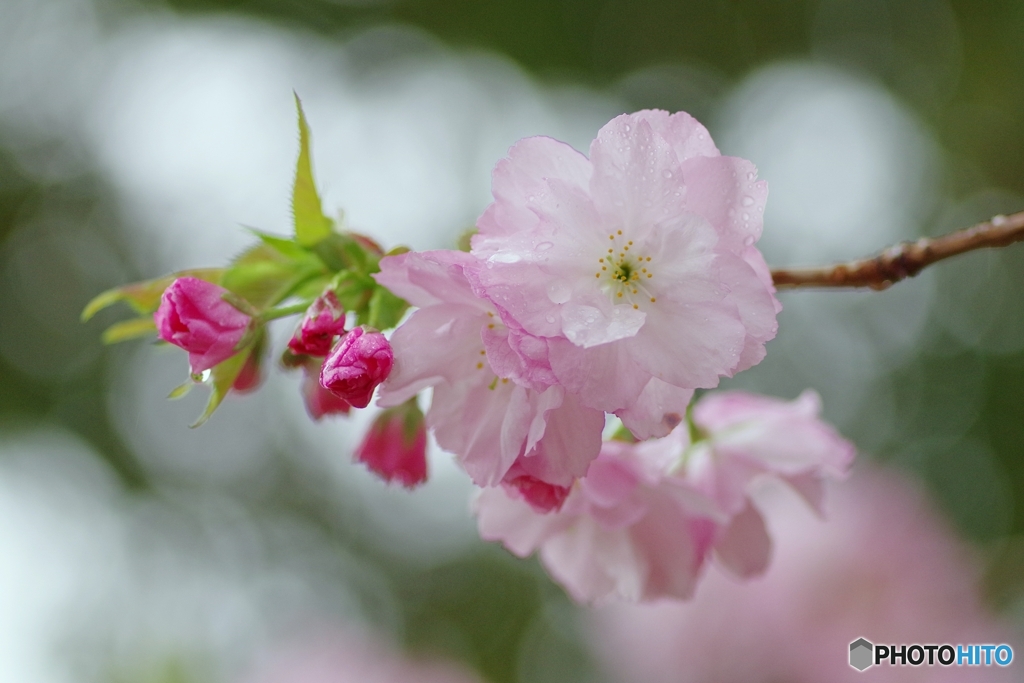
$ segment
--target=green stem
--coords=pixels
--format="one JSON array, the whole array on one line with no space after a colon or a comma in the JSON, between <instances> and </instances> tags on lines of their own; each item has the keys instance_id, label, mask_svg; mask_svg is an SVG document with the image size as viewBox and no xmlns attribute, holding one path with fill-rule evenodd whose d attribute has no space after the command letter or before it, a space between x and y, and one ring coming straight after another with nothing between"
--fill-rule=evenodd
<instances>
[{"instance_id":1,"label":"green stem","mask_svg":"<svg viewBox=\"0 0 1024 683\"><path fill-rule=\"evenodd\" d=\"M305 312L313 302L311 300L292 305L269 309L260 314L260 319L265 322Z\"/></svg>"}]
</instances>

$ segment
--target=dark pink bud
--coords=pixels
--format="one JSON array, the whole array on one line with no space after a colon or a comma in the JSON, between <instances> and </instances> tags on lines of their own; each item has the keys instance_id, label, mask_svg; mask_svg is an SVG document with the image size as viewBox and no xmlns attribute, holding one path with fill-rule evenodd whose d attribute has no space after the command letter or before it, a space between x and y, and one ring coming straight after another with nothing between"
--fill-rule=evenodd
<instances>
[{"instance_id":1,"label":"dark pink bud","mask_svg":"<svg viewBox=\"0 0 1024 683\"><path fill-rule=\"evenodd\" d=\"M330 352L335 337L345 333L345 312L333 291L329 291L316 298L308 309L299 327L288 344L289 349L296 355L327 356Z\"/></svg>"},{"instance_id":2,"label":"dark pink bud","mask_svg":"<svg viewBox=\"0 0 1024 683\"><path fill-rule=\"evenodd\" d=\"M397 480L407 488L412 488L426 481L427 475L426 450L426 430L422 414L413 402L386 410L377 417L355 453L355 459L361 462L387 482Z\"/></svg>"},{"instance_id":3,"label":"dark pink bud","mask_svg":"<svg viewBox=\"0 0 1024 683\"><path fill-rule=\"evenodd\" d=\"M245 393L256 389L262 380L261 363L260 353L254 350L246 360L243 366L232 385L233 390L241 393Z\"/></svg>"},{"instance_id":4,"label":"dark pink bud","mask_svg":"<svg viewBox=\"0 0 1024 683\"><path fill-rule=\"evenodd\" d=\"M523 474L509 479L505 479L502 483L503 487L514 496L523 499L536 511L542 513L547 513L559 510L570 492L570 488L545 482L531 475Z\"/></svg>"},{"instance_id":5,"label":"dark pink bud","mask_svg":"<svg viewBox=\"0 0 1024 683\"><path fill-rule=\"evenodd\" d=\"M344 399L356 408L365 408L371 400L374 389L387 378L392 368L394 359L392 348L384 335L378 332L367 332L361 327L357 327L344 336L325 361L320 376L320 383L340 398Z\"/></svg>"},{"instance_id":6,"label":"dark pink bud","mask_svg":"<svg viewBox=\"0 0 1024 683\"><path fill-rule=\"evenodd\" d=\"M321 364L308 363L303 366L304 375L301 390L307 413L315 420L320 420L324 415L348 414L352 407L347 401L320 385L320 378Z\"/></svg>"},{"instance_id":7,"label":"dark pink bud","mask_svg":"<svg viewBox=\"0 0 1024 683\"><path fill-rule=\"evenodd\" d=\"M160 338L187 351L192 372L199 373L211 368L234 355L239 344L249 327L251 319L222 298L228 291L217 285L192 277L183 277L175 280L163 293L160 305L153 316Z\"/></svg>"}]
</instances>

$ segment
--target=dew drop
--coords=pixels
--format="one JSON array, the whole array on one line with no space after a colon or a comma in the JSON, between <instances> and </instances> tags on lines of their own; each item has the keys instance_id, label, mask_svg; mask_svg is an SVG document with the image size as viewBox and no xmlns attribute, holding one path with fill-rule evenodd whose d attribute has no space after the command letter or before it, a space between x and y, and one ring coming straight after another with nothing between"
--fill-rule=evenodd
<instances>
[{"instance_id":1,"label":"dew drop","mask_svg":"<svg viewBox=\"0 0 1024 683\"><path fill-rule=\"evenodd\" d=\"M755 179L755 175L753 172L749 172L746 174L747 180L752 181Z\"/></svg>"},{"instance_id":2,"label":"dew drop","mask_svg":"<svg viewBox=\"0 0 1024 683\"><path fill-rule=\"evenodd\" d=\"M662 175L666 178L672 178L673 174L671 170L666 169L662 171Z\"/></svg>"},{"instance_id":3,"label":"dew drop","mask_svg":"<svg viewBox=\"0 0 1024 683\"><path fill-rule=\"evenodd\" d=\"M630 124L625 124L624 127L625 132L629 132L631 131L631 127Z\"/></svg>"},{"instance_id":4,"label":"dew drop","mask_svg":"<svg viewBox=\"0 0 1024 683\"><path fill-rule=\"evenodd\" d=\"M555 322L555 318L554 316L549 314L545 318L545 320L549 323L553 323Z\"/></svg>"},{"instance_id":5,"label":"dew drop","mask_svg":"<svg viewBox=\"0 0 1024 683\"><path fill-rule=\"evenodd\" d=\"M536 249L540 251L547 251L553 247L553 243L549 241L545 241L536 245Z\"/></svg>"},{"instance_id":6,"label":"dew drop","mask_svg":"<svg viewBox=\"0 0 1024 683\"><path fill-rule=\"evenodd\" d=\"M571 289L566 283L559 281L551 284L547 289L548 296L552 303L559 304L566 303L571 297Z\"/></svg>"},{"instance_id":7,"label":"dew drop","mask_svg":"<svg viewBox=\"0 0 1024 683\"><path fill-rule=\"evenodd\" d=\"M742 200L742 204L745 206L751 206L754 204L754 200L752 197L748 196L744 196Z\"/></svg>"},{"instance_id":8,"label":"dew drop","mask_svg":"<svg viewBox=\"0 0 1024 683\"><path fill-rule=\"evenodd\" d=\"M742 218L745 222L750 220L750 214L747 212L743 212L742 217Z\"/></svg>"}]
</instances>

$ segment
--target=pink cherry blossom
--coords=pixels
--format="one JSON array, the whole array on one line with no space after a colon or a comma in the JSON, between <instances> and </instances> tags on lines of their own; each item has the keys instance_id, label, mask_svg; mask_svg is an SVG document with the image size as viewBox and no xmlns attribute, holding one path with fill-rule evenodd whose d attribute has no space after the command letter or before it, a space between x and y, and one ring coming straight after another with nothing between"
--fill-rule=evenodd
<instances>
[{"instance_id":1,"label":"pink cherry blossom","mask_svg":"<svg viewBox=\"0 0 1024 683\"><path fill-rule=\"evenodd\" d=\"M213 367L234 355L240 342L251 325L252 319L224 300L227 290L215 284L191 277L183 277L175 280L164 292L154 318L160 338L187 351L192 372L200 373Z\"/></svg>"},{"instance_id":2,"label":"pink cherry blossom","mask_svg":"<svg viewBox=\"0 0 1024 683\"><path fill-rule=\"evenodd\" d=\"M764 356L764 343L775 335L778 305L765 262L753 244L759 238L767 189L750 162L720 155L703 126L684 113L645 111L618 117L602 128L586 156L550 138L528 138L516 144L494 170L492 190L495 200L479 220L472 251L487 264L473 273L479 292L492 301L506 326L531 341L557 381L591 408L623 414L631 429L644 436L664 436L678 420L692 388L716 386L720 378L751 366Z\"/></svg>"},{"instance_id":3,"label":"pink cherry blossom","mask_svg":"<svg viewBox=\"0 0 1024 683\"><path fill-rule=\"evenodd\" d=\"M340 342L324 362L320 376L321 385L356 408L363 408L368 405L377 386L387 378L391 371L394 359L392 348L384 335L378 332L369 332L361 327L357 327L344 336Z\"/></svg>"},{"instance_id":4,"label":"pink cherry blossom","mask_svg":"<svg viewBox=\"0 0 1024 683\"><path fill-rule=\"evenodd\" d=\"M900 666L879 665L860 673L848 665L849 644L861 636L876 644L1017 643L1019 639L986 609L979 594L980 564L977 553L960 541L914 485L892 471L862 469L845 483L829 486L827 521L808 514L797 497L777 489L765 501L765 510L778 552L765 577L740 584L720 572L710 571L689 604L609 605L593 614L594 649L616 683L705 683L717 681L816 683L933 681L993 683L1020 679L1014 667Z\"/></svg>"},{"instance_id":5,"label":"pink cherry blossom","mask_svg":"<svg viewBox=\"0 0 1024 683\"><path fill-rule=\"evenodd\" d=\"M528 340L514 347L509 340L517 333L505 326L491 303L474 292L471 277L482 265L476 257L456 250L403 254L382 259L377 281L419 308L392 335L391 341L395 350L395 370L381 389L380 406L398 406L423 389L433 387L432 403L426 419L441 447L455 454L475 483L485 486L499 484L517 462L521 470L513 477L525 473L550 485L566 487L585 472L600 448L604 416L600 411L583 406L578 396L567 393L561 385L544 383L550 371L543 358L531 357Z\"/></svg>"},{"instance_id":6,"label":"pink cherry blossom","mask_svg":"<svg viewBox=\"0 0 1024 683\"><path fill-rule=\"evenodd\" d=\"M705 561L711 557L737 577L749 578L765 571L772 553L772 543L756 499L761 489L772 479L785 482L820 512L825 479L842 477L854 454L853 447L818 418L819 401L812 391L791 402L737 392L725 392L704 396L694 407L693 442L689 424L681 424L666 437L633 444L608 441L588 471L568 492L537 487L531 479L508 478L502 487L484 490L476 503L480 534L487 540L501 540L511 552L524 557L537 550L547 570L579 601L601 601L613 596L634 600L690 597ZM509 474L525 473L517 466Z\"/></svg>"},{"instance_id":7,"label":"pink cherry blossom","mask_svg":"<svg viewBox=\"0 0 1024 683\"><path fill-rule=\"evenodd\" d=\"M688 448L686 458L687 479L699 490L712 499L734 521L716 548L718 558L740 576L759 574L767 566L771 546L762 517L750 498L768 474L782 479L803 496L814 509L821 512L825 478L842 478L854 458L855 448L819 418L820 400L815 392L808 390L792 402L741 392L711 392L696 403L693 410L693 421L702 438Z\"/></svg>"},{"instance_id":8,"label":"pink cherry blossom","mask_svg":"<svg viewBox=\"0 0 1024 683\"><path fill-rule=\"evenodd\" d=\"M712 503L686 484L682 478L667 475L665 464L679 453L654 440L635 446L615 441L606 442L599 457L592 463L586 475L572 489L559 511L544 513L525 491L509 486L484 489L475 502L480 534L486 540L500 540L513 553L523 558L537 551L548 572L579 602L602 602L613 597L629 600L650 600L663 597L688 598L693 591L713 544L721 521Z\"/></svg>"},{"instance_id":9,"label":"pink cherry blossom","mask_svg":"<svg viewBox=\"0 0 1024 683\"><path fill-rule=\"evenodd\" d=\"M304 316L298 328L288 343L289 348L295 355L325 356L329 354L335 338L345 333L345 312L333 291L328 291L315 299Z\"/></svg>"},{"instance_id":10,"label":"pink cherry blossom","mask_svg":"<svg viewBox=\"0 0 1024 683\"><path fill-rule=\"evenodd\" d=\"M407 488L413 488L427 480L426 444L427 440L423 417L417 408L407 408L403 406L385 410L374 421L355 452L355 458L387 482L397 480Z\"/></svg>"}]
</instances>

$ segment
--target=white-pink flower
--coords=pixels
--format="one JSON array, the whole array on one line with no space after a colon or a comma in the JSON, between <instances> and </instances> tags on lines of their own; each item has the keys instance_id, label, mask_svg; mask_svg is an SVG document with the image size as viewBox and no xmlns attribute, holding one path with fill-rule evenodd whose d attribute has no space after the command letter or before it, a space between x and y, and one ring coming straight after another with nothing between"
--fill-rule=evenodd
<instances>
[{"instance_id":1,"label":"white-pink flower","mask_svg":"<svg viewBox=\"0 0 1024 683\"><path fill-rule=\"evenodd\" d=\"M533 356L549 366L556 381L590 407L621 414L628 427L641 437L665 435L680 420L693 388L717 386L720 376L732 374L761 361L764 343L775 335L778 306L768 270L754 244L760 235L767 188L749 161L720 155L705 129L686 113L646 111L618 117L602 128L590 149L590 158L555 140L539 137L520 140L493 172L493 203L478 221L479 233L473 238L473 253L486 262L474 275L479 293L491 300L507 326L528 342Z\"/></svg>"},{"instance_id":2,"label":"white-pink flower","mask_svg":"<svg viewBox=\"0 0 1024 683\"><path fill-rule=\"evenodd\" d=\"M604 417L601 411L585 407L558 384L544 382L544 364L519 357L506 340L513 334L502 322L491 303L474 292L468 277L482 266L475 256L454 250L403 254L382 259L377 281L419 308L390 337L395 356L393 371L381 388L379 406L397 406L423 389L433 387L432 406L425 417L441 447L455 454L478 486L497 485L517 463L516 477L525 473L550 484L569 487L599 453ZM524 379L522 384L510 379L510 373Z\"/></svg>"},{"instance_id":3,"label":"white-pink flower","mask_svg":"<svg viewBox=\"0 0 1024 683\"><path fill-rule=\"evenodd\" d=\"M698 490L715 501L718 508L732 520L716 545L716 556L738 576L751 576L763 572L770 558L771 543L762 516L751 497L768 478L782 479L799 493L821 515L825 479L843 477L855 455L855 447L819 418L821 400L815 392L808 390L792 402L743 392L711 392L694 404L692 419L699 436L685 451L686 479Z\"/></svg>"},{"instance_id":4,"label":"white-pink flower","mask_svg":"<svg viewBox=\"0 0 1024 683\"><path fill-rule=\"evenodd\" d=\"M560 510L542 514L517 491L504 487L484 489L474 503L481 538L501 541L513 553L523 558L538 550L546 570L579 602L601 602L613 597L634 601L664 597L687 598L691 595L722 521L711 502L693 489L680 477L667 476L667 463L680 453L662 440L633 445L617 441L607 442L585 476L576 483Z\"/></svg>"},{"instance_id":5,"label":"white-pink flower","mask_svg":"<svg viewBox=\"0 0 1024 683\"><path fill-rule=\"evenodd\" d=\"M817 395L810 391L791 402L738 392L705 395L694 407L693 422L678 427L666 437L633 444L616 441L607 442L585 476L571 489L560 511L546 514L522 492L504 487L482 491L476 503L480 533L487 540L501 540L515 555L526 556L538 550L546 569L579 601L600 601L613 596L634 600L650 600L662 597L689 598L706 560L712 557L735 576L747 578L766 570L773 546L755 498L766 479L784 480L820 512L824 479L843 476L854 455L853 447L820 419Z\"/></svg>"},{"instance_id":6,"label":"white-pink flower","mask_svg":"<svg viewBox=\"0 0 1024 683\"><path fill-rule=\"evenodd\" d=\"M848 665L849 644L861 636L876 644L1008 643L1016 648L1020 638L988 612L979 596L980 564L975 552L963 544L913 485L894 472L866 469L829 490L827 521L808 514L796 497L777 490L766 502L769 524L778 546L778 555L763 578L740 585L730 578L712 570L701 583L692 602L686 604L610 605L593 614L594 650L617 683L708 683L716 681L742 681L746 683L856 683L867 680L889 683L924 682L990 683L1019 680L1016 661L1010 666L875 666L861 673Z\"/></svg>"}]
</instances>

